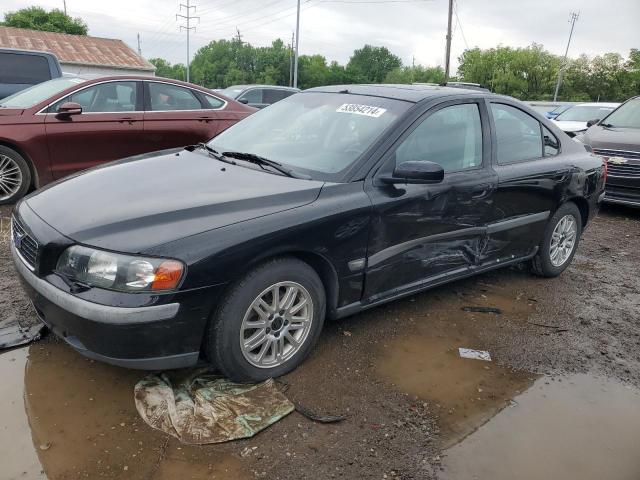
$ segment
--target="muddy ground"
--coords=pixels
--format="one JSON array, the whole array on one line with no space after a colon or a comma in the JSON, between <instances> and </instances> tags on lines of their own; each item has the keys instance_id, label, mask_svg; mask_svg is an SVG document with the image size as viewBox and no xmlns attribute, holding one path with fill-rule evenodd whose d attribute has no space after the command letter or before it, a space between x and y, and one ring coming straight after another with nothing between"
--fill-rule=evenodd
<instances>
[{"instance_id":1,"label":"muddy ground","mask_svg":"<svg viewBox=\"0 0 640 480\"><path fill-rule=\"evenodd\" d=\"M326 425L315 423L295 412L251 439L201 447L181 445L178 441L150 428L139 419L133 400L133 386L145 374L88 361L51 336L27 347L0 353L0 479L134 478L139 479L268 479L387 478L420 479L581 478L640 479L640 352L640 211L607 207L586 231L572 266L557 279L541 279L515 267L444 286L327 326L316 349L302 367L284 378L289 398L319 413L346 415L344 422ZM33 317L10 264L6 241L0 251L0 299L3 316ZM462 359L458 353L459 346L489 351L493 361ZM495 307L501 313L484 313L462 310L470 306Z\"/></svg>"}]
</instances>

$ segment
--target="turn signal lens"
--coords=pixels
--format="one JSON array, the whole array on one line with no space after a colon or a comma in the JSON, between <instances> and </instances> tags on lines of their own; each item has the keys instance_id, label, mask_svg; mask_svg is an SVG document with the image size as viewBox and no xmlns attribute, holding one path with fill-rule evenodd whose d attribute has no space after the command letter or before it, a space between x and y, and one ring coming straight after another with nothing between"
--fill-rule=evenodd
<instances>
[{"instance_id":1,"label":"turn signal lens","mask_svg":"<svg viewBox=\"0 0 640 480\"><path fill-rule=\"evenodd\" d=\"M168 260L161 263L156 270L155 274L155 278L151 286L151 290L161 290L174 289L180 281L183 271L183 264L176 261Z\"/></svg>"}]
</instances>

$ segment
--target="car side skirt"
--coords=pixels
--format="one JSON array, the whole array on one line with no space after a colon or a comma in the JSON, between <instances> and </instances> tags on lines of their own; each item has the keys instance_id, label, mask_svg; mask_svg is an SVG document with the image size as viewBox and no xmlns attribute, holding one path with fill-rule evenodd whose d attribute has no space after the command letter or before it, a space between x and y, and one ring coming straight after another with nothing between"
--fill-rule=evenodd
<instances>
[{"instance_id":1,"label":"car side skirt","mask_svg":"<svg viewBox=\"0 0 640 480\"><path fill-rule=\"evenodd\" d=\"M528 255L511 259L505 260L498 259L491 263L480 266L470 266L461 268L450 272L425 279L413 284L408 285L397 290L396 292L374 300L370 302L365 302L359 301L336 309L335 319L340 319L380 305L406 297L454 281L470 277L478 274L497 269L520 263L532 259L537 253L540 247L536 246Z\"/></svg>"}]
</instances>

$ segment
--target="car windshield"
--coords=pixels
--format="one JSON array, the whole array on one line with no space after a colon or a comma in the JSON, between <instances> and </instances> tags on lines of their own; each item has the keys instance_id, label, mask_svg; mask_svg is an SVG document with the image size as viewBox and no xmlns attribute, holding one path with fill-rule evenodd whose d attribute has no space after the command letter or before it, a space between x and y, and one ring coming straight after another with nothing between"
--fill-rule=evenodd
<instances>
[{"instance_id":1,"label":"car windshield","mask_svg":"<svg viewBox=\"0 0 640 480\"><path fill-rule=\"evenodd\" d=\"M640 97L628 101L614 112L609 115L602 123L613 127L630 128L640 128Z\"/></svg>"},{"instance_id":2,"label":"car windshield","mask_svg":"<svg viewBox=\"0 0 640 480\"><path fill-rule=\"evenodd\" d=\"M224 95L229 98L235 99L246 89L244 88L233 87L229 87L218 91L223 95Z\"/></svg>"},{"instance_id":3,"label":"car windshield","mask_svg":"<svg viewBox=\"0 0 640 480\"><path fill-rule=\"evenodd\" d=\"M316 178L327 180L337 180L383 132L389 126L410 107L412 103L391 99L341 93L308 92L292 96L252 115L222 133L209 142L209 146L219 152L246 152L272 160Z\"/></svg>"},{"instance_id":4,"label":"car windshield","mask_svg":"<svg viewBox=\"0 0 640 480\"><path fill-rule=\"evenodd\" d=\"M46 100L50 97L72 86L85 82L84 79L77 77L64 77L54 79L35 85L5 98L0 103L0 108L18 108L23 109L30 108Z\"/></svg>"},{"instance_id":5,"label":"car windshield","mask_svg":"<svg viewBox=\"0 0 640 480\"><path fill-rule=\"evenodd\" d=\"M614 107L597 106L575 106L570 108L556 117L556 121L570 121L585 122L596 119L602 119L612 111L614 110Z\"/></svg>"}]
</instances>

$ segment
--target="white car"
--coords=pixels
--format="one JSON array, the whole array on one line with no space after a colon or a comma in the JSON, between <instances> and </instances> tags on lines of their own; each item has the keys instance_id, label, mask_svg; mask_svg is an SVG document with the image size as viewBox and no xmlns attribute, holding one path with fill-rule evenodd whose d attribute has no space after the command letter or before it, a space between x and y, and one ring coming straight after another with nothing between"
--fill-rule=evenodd
<instances>
[{"instance_id":1,"label":"white car","mask_svg":"<svg viewBox=\"0 0 640 480\"><path fill-rule=\"evenodd\" d=\"M572 137L587 130L589 121L601 120L621 104L619 103L585 103L578 104L566 110L551 121L555 123L566 133Z\"/></svg>"}]
</instances>

